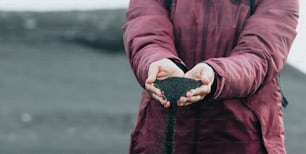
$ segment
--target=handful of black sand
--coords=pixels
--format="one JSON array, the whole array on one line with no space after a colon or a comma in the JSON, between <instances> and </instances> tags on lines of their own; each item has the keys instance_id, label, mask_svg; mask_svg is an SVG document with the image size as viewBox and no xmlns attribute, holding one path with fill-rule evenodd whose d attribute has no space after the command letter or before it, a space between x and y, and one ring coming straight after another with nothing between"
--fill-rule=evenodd
<instances>
[{"instance_id":1,"label":"handful of black sand","mask_svg":"<svg viewBox=\"0 0 306 154\"><path fill-rule=\"evenodd\" d=\"M188 91L192 89L195 89L201 86L201 81L187 78L179 77L172 77L162 80L157 80L154 82L154 86L162 91L165 98L165 99L171 103L171 106L175 104L178 101L181 96L185 96Z\"/></svg>"},{"instance_id":2,"label":"handful of black sand","mask_svg":"<svg viewBox=\"0 0 306 154\"><path fill-rule=\"evenodd\" d=\"M199 81L187 78L177 77L172 77L162 80L156 80L154 83L155 87L161 90L162 91L165 98L167 100L171 103L169 112L168 123L166 133L165 151L163 151L167 154L173 154L174 152L174 144L175 128L176 120L177 102L180 98L181 96L185 96L186 94L189 90L197 88L201 86L201 81Z\"/></svg>"}]
</instances>

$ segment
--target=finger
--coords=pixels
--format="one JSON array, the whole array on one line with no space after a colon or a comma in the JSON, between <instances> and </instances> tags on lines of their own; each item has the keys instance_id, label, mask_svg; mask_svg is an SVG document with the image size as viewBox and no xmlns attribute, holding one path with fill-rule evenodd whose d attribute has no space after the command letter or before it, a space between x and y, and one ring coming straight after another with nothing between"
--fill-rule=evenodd
<instances>
[{"instance_id":1,"label":"finger","mask_svg":"<svg viewBox=\"0 0 306 154\"><path fill-rule=\"evenodd\" d=\"M161 105L166 106L167 105L167 101L165 100L164 99L164 98L159 96L155 94L152 94L152 97L161 103Z\"/></svg>"},{"instance_id":2,"label":"finger","mask_svg":"<svg viewBox=\"0 0 306 154\"><path fill-rule=\"evenodd\" d=\"M209 85L211 83L211 79L208 75L207 72L204 71L201 75L201 80L202 84L207 85Z\"/></svg>"},{"instance_id":3,"label":"finger","mask_svg":"<svg viewBox=\"0 0 306 154\"><path fill-rule=\"evenodd\" d=\"M201 87L194 89L191 90L186 93L186 95L188 98L199 95L203 96L209 94L211 90L211 86L210 85L206 86L207 85L202 85Z\"/></svg>"},{"instance_id":4,"label":"finger","mask_svg":"<svg viewBox=\"0 0 306 154\"><path fill-rule=\"evenodd\" d=\"M146 89L151 93L156 95L160 97L163 97L163 95L162 91L154 86L154 84L146 84Z\"/></svg>"},{"instance_id":5,"label":"finger","mask_svg":"<svg viewBox=\"0 0 306 154\"><path fill-rule=\"evenodd\" d=\"M201 74L201 79L202 83L207 85L212 84L214 77L214 72L212 68L207 65L207 67L205 67L205 70L204 68Z\"/></svg>"},{"instance_id":6,"label":"finger","mask_svg":"<svg viewBox=\"0 0 306 154\"><path fill-rule=\"evenodd\" d=\"M184 106L187 106L193 104L191 103L185 103Z\"/></svg>"},{"instance_id":7,"label":"finger","mask_svg":"<svg viewBox=\"0 0 306 154\"><path fill-rule=\"evenodd\" d=\"M148 73L148 77L146 81L146 83L151 84L155 81L159 70L159 67L154 65L153 63L149 68Z\"/></svg>"},{"instance_id":8,"label":"finger","mask_svg":"<svg viewBox=\"0 0 306 154\"><path fill-rule=\"evenodd\" d=\"M179 101L177 103L178 106L182 106L187 102L187 98L182 96L183 97L180 97Z\"/></svg>"},{"instance_id":9,"label":"finger","mask_svg":"<svg viewBox=\"0 0 306 154\"><path fill-rule=\"evenodd\" d=\"M200 101L204 99L205 97L206 96L196 95L198 96L194 96L189 98L185 97L181 97L178 103L178 106L187 106Z\"/></svg>"},{"instance_id":10,"label":"finger","mask_svg":"<svg viewBox=\"0 0 306 154\"><path fill-rule=\"evenodd\" d=\"M199 95L195 96L192 97L186 99L188 100L184 103L184 106L186 106L200 101L204 99L206 97L204 96Z\"/></svg>"},{"instance_id":11,"label":"finger","mask_svg":"<svg viewBox=\"0 0 306 154\"><path fill-rule=\"evenodd\" d=\"M164 71L159 71L161 72L158 72L156 79L161 80L165 79L170 76Z\"/></svg>"},{"instance_id":12,"label":"finger","mask_svg":"<svg viewBox=\"0 0 306 154\"><path fill-rule=\"evenodd\" d=\"M169 108L171 106L169 101L167 101L164 105L165 108Z\"/></svg>"}]
</instances>

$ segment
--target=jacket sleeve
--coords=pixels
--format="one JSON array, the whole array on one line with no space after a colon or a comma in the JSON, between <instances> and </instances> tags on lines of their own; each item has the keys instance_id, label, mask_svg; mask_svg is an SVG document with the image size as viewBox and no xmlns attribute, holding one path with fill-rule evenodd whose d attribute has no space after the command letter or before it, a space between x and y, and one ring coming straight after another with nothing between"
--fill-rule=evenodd
<instances>
[{"instance_id":1,"label":"jacket sleeve","mask_svg":"<svg viewBox=\"0 0 306 154\"><path fill-rule=\"evenodd\" d=\"M123 28L123 37L125 49L127 55L132 68L137 79L140 84L143 88L146 79L149 66L152 62L165 58L168 58L182 64L184 63L178 58L174 44L173 27L168 14L168 10L165 8L163 0L131 0L127 13L127 21Z\"/></svg>"},{"instance_id":2,"label":"jacket sleeve","mask_svg":"<svg viewBox=\"0 0 306 154\"><path fill-rule=\"evenodd\" d=\"M255 6L255 11L253 15L249 17L245 24L245 26L239 37L238 44L233 48L230 57L214 58L204 61L213 67L217 75L217 87L213 97L215 99L221 99L241 97L246 97L253 94L264 84L274 79L282 69L285 63L291 46L296 34L296 28L298 20L298 0L293 0L289 1L285 0L257 0Z\"/></svg>"}]
</instances>

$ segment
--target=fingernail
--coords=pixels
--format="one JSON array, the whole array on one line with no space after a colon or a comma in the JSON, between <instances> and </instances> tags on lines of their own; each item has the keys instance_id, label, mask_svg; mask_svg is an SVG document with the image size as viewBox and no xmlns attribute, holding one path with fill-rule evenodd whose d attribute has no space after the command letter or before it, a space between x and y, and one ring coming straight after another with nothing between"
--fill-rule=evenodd
<instances>
[{"instance_id":1,"label":"fingernail","mask_svg":"<svg viewBox=\"0 0 306 154\"><path fill-rule=\"evenodd\" d=\"M170 107L169 106L169 102L166 102L164 106L166 108Z\"/></svg>"},{"instance_id":2,"label":"fingernail","mask_svg":"<svg viewBox=\"0 0 306 154\"><path fill-rule=\"evenodd\" d=\"M190 93L192 96L195 92L195 90L191 90Z\"/></svg>"}]
</instances>

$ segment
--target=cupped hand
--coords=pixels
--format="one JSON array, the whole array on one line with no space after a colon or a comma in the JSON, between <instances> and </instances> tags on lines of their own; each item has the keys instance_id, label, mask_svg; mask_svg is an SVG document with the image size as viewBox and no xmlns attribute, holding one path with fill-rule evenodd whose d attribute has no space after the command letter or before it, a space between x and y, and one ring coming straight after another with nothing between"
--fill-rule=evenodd
<instances>
[{"instance_id":1,"label":"cupped hand","mask_svg":"<svg viewBox=\"0 0 306 154\"><path fill-rule=\"evenodd\" d=\"M189 78L196 80L201 80L202 84L199 88L193 89L189 91L186 93L186 97L181 97L179 101L178 102L178 106L186 106L200 101L204 99L211 91L211 87L214 81L215 75L214 70L208 64L204 63L200 63L196 65L191 69L191 70L186 73L184 77Z\"/></svg>"},{"instance_id":2,"label":"cupped hand","mask_svg":"<svg viewBox=\"0 0 306 154\"><path fill-rule=\"evenodd\" d=\"M184 72L174 63L169 59L165 58L167 59L162 59L154 62L150 64L148 72L148 77L145 84L146 89L151 93L153 98L157 100L166 108L170 107L170 102L164 99L162 92L157 88L154 85L154 81L157 79L161 80L169 77L184 77Z\"/></svg>"}]
</instances>

